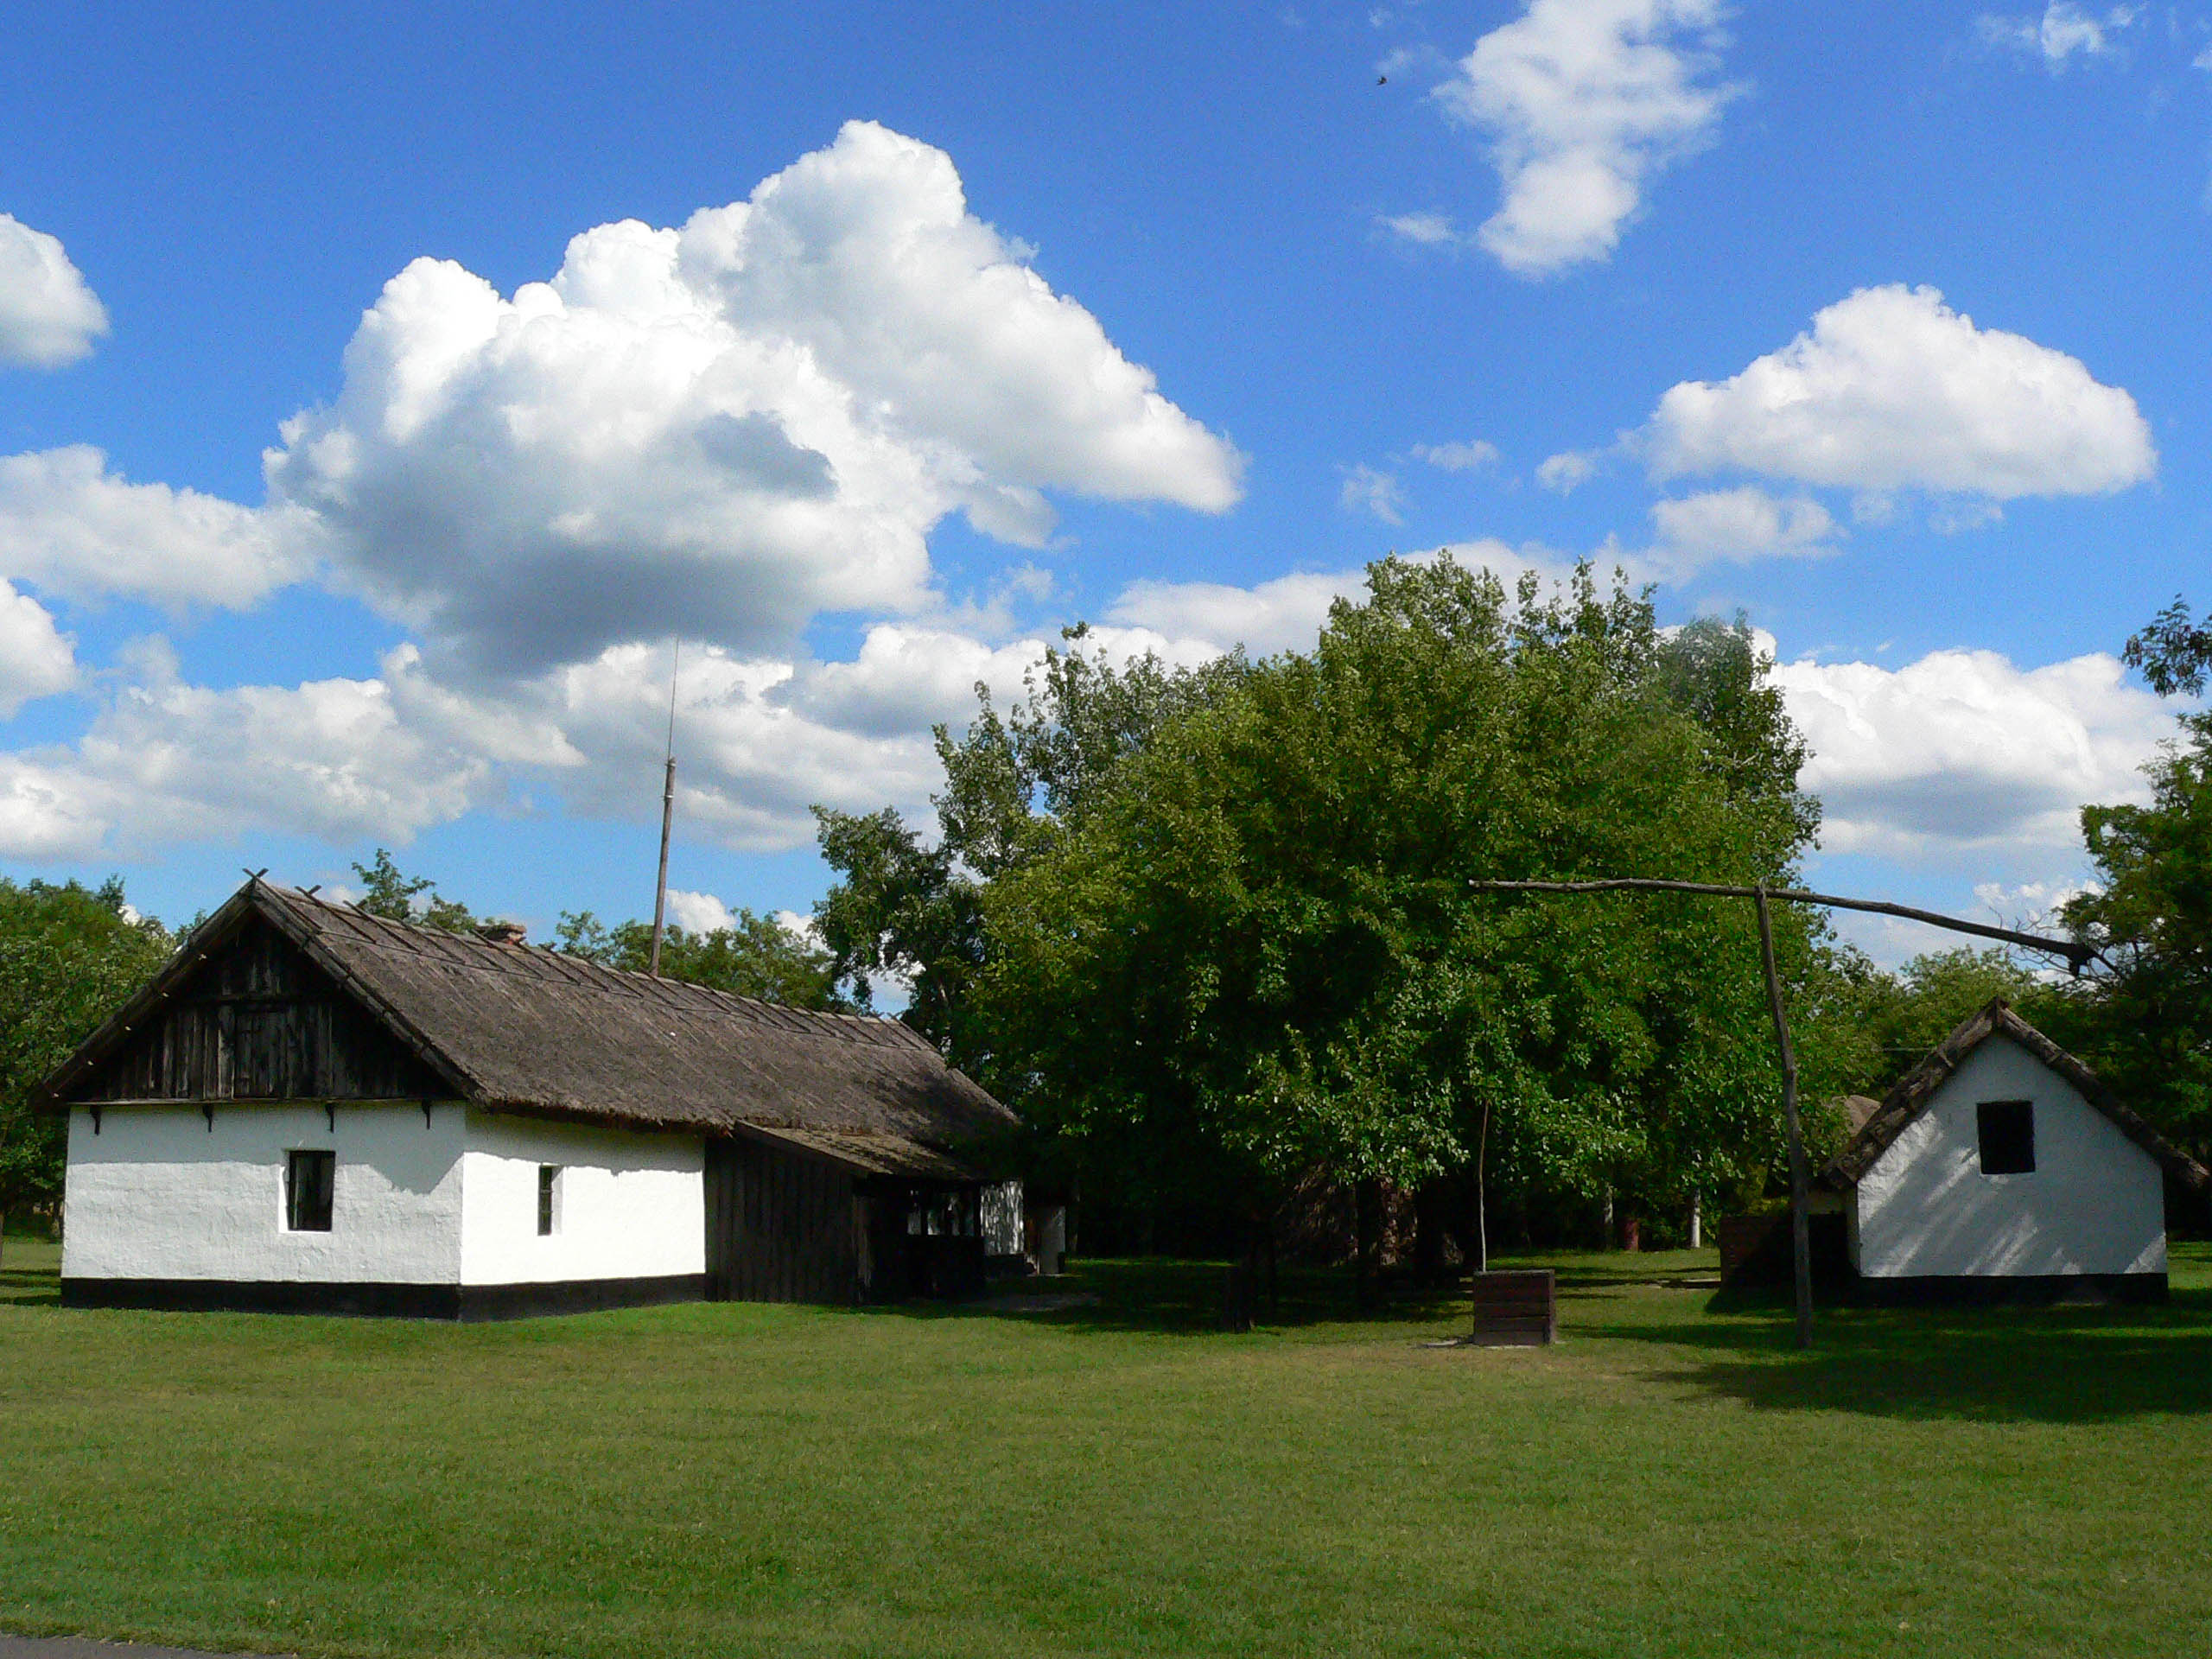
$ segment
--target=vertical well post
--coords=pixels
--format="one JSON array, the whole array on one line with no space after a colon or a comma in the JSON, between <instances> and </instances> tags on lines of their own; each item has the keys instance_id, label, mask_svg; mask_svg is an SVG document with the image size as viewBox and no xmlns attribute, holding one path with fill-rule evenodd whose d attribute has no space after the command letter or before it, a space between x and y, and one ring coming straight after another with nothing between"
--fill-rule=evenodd
<instances>
[{"instance_id":1,"label":"vertical well post","mask_svg":"<svg viewBox=\"0 0 2212 1659\"><path fill-rule=\"evenodd\" d=\"M1783 1097L1791 1179L1791 1217L1797 1347L1811 1346L1811 1301L1808 1207L1808 1169L1796 1099L1796 1065L1775 956L1769 899L1764 883L1755 890L1762 957L1779 1051L1783 1080Z\"/></svg>"}]
</instances>

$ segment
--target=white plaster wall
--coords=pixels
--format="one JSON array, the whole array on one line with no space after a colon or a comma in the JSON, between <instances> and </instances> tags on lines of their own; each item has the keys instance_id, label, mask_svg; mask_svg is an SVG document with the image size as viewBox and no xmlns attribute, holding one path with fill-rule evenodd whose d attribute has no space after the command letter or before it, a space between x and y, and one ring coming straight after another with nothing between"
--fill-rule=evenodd
<instances>
[{"instance_id":1,"label":"white plaster wall","mask_svg":"<svg viewBox=\"0 0 2212 1659\"><path fill-rule=\"evenodd\" d=\"M484 1285L697 1274L705 1272L703 1141L696 1135L637 1133L594 1126L470 1110L463 1164L461 1282ZM537 1233L539 1166L550 1164L563 1168L556 1231L549 1236Z\"/></svg>"},{"instance_id":2,"label":"white plaster wall","mask_svg":"<svg viewBox=\"0 0 2212 1659\"><path fill-rule=\"evenodd\" d=\"M2164 1271L2167 1263L2160 1166L2058 1075L2012 1040L1997 1035L1982 1043L1861 1179L1857 1189L1856 1237L1859 1268L1866 1276L2045 1275ZM2034 1101L2037 1169L2031 1173L1989 1176L1980 1172L1977 1103L2009 1098Z\"/></svg>"},{"instance_id":3,"label":"white plaster wall","mask_svg":"<svg viewBox=\"0 0 2212 1659\"><path fill-rule=\"evenodd\" d=\"M69 1125L62 1273L66 1277L330 1282L454 1283L461 1273L462 1109L458 1104L434 1105L428 1126L419 1103L378 1103L336 1106L334 1130L321 1104L217 1103L212 1128L197 1105L105 1107L96 1135L88 1108L74 1108ZM283 1187L288 1151L326 1148L335 1151L333 1227L327 1233L287 1231Z\"/></svg>"}]
</instances>

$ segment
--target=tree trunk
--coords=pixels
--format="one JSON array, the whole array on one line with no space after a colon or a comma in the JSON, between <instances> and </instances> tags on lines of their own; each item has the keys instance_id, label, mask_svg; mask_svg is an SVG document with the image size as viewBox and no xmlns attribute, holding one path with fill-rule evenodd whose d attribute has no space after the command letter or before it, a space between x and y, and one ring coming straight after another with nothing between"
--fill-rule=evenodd
<instances>
[{"instance_id":1,"label":"tree trunk","mask_svg":"<svg viewBox=\"0 0 2212 1659\"><path fill-rule=\"evenodd\" d=\"M1701 1194L1694 1192L1691 1197L1688 1221L1688 1247L1693 1249L1701 1249Z\"/></svg>"},{"instance_id":2,"label":"tree trunk","mask_svg":"<svg viewBox=\"0 0 2212 1659\"><path fill-rule=\"evenodd\" d=\"M1601 1222L1601 1249L1611 1249L1614 1243L1615 1214L1614 1192L1609 1185L1604 1192Z\"/></svg>"},{"instance_id":3,"label":"tree trunk","mask_svg":"<svg viewBox=\"0 0 2212 1659\"><path fill-rule=\"evenodd\" d=\"M1445 1277L1445 1207L1447 1195L1440 1181L1431 1179L1416 1190L1414 1199L1414 1264L1416 1281L1426 1288L1442 1282Z\"/></svg>"},{"instance_id":4,"label":"tree trunk","mask_svg":"<svg viewBox=\"0 0 2212 1659\"><path fill-rule=\"evenodd\" d=\"M1379 1180L1364 1177L1354 1183L1355 1233L1354 1273L1356 1307L1362 1313L1373 1311L1378 1304L1377 1271L1379 1265L1382 1215L1382 1196Z\"/></svg>"},{"instance_id":5,"label":"tree trunk","mask_svg":"<svg viewBox=\"0 0 2212 1659\"><path fill-rule=\"evenodd\" d=\"M1265 1236L1267 1290L1271 1319L1280 1319L1281 1313L1277 1244L1277 1229L1278 1211L1271 1207L1268 1214Z\"/></svg>"},{"instance_id":6,"label":"tree trunk","mask_svg":"<svg viewBox=\"0 0 2212 1659\"><path fill-rule=\"evenodd\" d=\"M1240 1224L1236 1256L1225 1273L1220 1329L1231 1332L1249 1332L1255 1326L1254 1311L1259 1249L1259 1231L1256 1218L1247 1213Z\"/></svg>"}]
</instances>

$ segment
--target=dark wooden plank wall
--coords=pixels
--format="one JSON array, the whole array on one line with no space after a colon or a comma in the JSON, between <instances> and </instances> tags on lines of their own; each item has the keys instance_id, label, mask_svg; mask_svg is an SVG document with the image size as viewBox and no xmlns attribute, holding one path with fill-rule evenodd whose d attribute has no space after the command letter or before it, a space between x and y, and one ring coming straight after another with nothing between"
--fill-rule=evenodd
<instances>
[{"instance_id":1,"label":"dark wooden plank wall","mask_svg":"<svg viewBox=\"0 0 2212 1659\"><path fill-rule=\"evenodd\" d=\"M166 1099L195 1101L275 1099L339 1100L436 1098L452 1090L292 944L257 916L213 955L107 1064L70 1094L73 1099L87 1102Z\"/></svg>"},{"instance_id":2,"label":"dark wooden plank wall","mask_svg":"<svg viewBox=\"0 0 2212 1659\"><path fill-rule=\"evenodd\" d=\"M850 1304L861 1295L855 1182L849 1173L829 1162L740 1139L709 1141L706 1166L709 1284L710 1299Z\"/></svg>"}]
</instances>

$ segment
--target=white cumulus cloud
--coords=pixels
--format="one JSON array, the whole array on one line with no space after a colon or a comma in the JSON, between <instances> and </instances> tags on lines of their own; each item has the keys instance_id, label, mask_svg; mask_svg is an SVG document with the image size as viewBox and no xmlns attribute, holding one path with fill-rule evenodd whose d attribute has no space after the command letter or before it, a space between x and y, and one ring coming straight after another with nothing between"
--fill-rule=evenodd
<instances>
[{"instance_id":1,"label":"white cumulus cloud","mask_svg":"<svg viewBox=\"0 0 2212 1659\"><path fill-rule=\"evenodd\" d=\"M1568 493L1596 474L1599 466L1597 457L1590 452L1566 451L1547 457L1536 468L1535 476L1540 486L1563 495Z\"/></svg>"},{"instance_id":2,"label":"white cumulus cloud","mask_svg":"<svg viewBox=\"0 0 2212 1659\"><path fill-rule=\"evenodd\" d=\"M0 718L11 717L25 702L70 689L78 678L73 644L59 632L50 613L31 596L16 592L10 584L0 580Z\"/></svg>"},{"instance_id":3,"label":"white cumulus cloud","mask_svg":"<svg viewBox=\"0 0 2212 1659\"><path fill-rule=\"evenodd\" d=\"M2147 425L2127 391L2097 382L2080 360L2012 333L1979 328L1931 288L1896 285L1862 289L1817 313L1811 330L1722 382L1683 382L1666 391L1639 439L1652 474L1665 477L1730 470L1869 492L1911 488L1993 498L2092 494L2120 490L2152 476L2157 459Z\"/></svg>"},{"instance_id":4,"label":"white cumulus cloud","mask_svg":"<svg viewBox=\"0 0 2212 1659\"><path fill-rule=\"evenodd\" d=\"M1834 550L1838 529L1827 509L1808 497L1778 499L1752 486L1659 501L1649 509L1657 538L1651 556L1654 575L1677 581L1693 570L1717 562L1740 563L1775 556L1817 556Z\"/></svg>"},{"instance_id":5,"label":"white cumulus cloud","mask_svg":"<svg viewBox=\"0 0 2212 1659\"><path fill-rule=\"evenodd\" d=\"M1983 14L1976 18L1976 29L1986 41L2039 57L2055 71L2075 54L2095 59L2115 50L2113 36L2132 26L2142 16L2141 5L2113 7L2100 16L2067 0L2050 0L2040 16Z\"/></svg>"},{"instance_id":6,"label":"white cumulus cloud","mask_svg":"<svg viewBox=\"0 0 2212 1659\"><path fill-rule=\"evenodd\" d=\"M1395 525L1402 524L1406 497L1396 474L1361 463L1345 469L1339 493L1339 504L1347 510L1366 512L1382 522Z\"/></svg>"},{"instance_id":7,"label":"white cumulus cloud","mask_svg":"<svg viewBox=\"0 0 2212 1659\"><path fill-rule=\"evenodd\" d=\"M1534 278L1610 256L1655 173L1709 140L1733 88L1711 79L1719 46L1719 0L1534 0L1522 16L1484 35L1435 95L1449 116L1487 135L1503 190L1500 208L1476 233L1476 240L1511 271Z\"/></svg>"},{"instance_id":8,"label":"white cumulus cloud","mask_svg":"<svg viewBox=\"0 0 2212 1659\"><path fill-rule=\"evenodd\" d=\"M796 711L838 729L880 736L926 730L938 721L959 724L975 707L975 686L983 683L1001 699L1019 692L1025 672L1043 658L1045 641L1030 638L995 647L954 630L886 623L870 627L854 660L806 664L796 671L785 700Z\"/></svg>"},{"instance_id":9,"label":"white cumulus cloud","mask_svg":"<svg viewBox=\"0 0 2212 1659\"><path fill-rule=\"evenodd\" d=\"M290 687L251 684L218 689L180 683L168 654L156 646L138 652L130 681L112 690L77 744L0 755L0 854L18 857L138 855L162 843L276 830L345 842L372 836L403 842L417 832L505 798L496 742L479 722L454 724L435 690L419 686L410 652L394 652L377 679L334 678ZM559 761L557 741L542 753L546 765Z\"/></svg>"},{"instance_id":10,"label":"white cumulus cloud","mask_svg":"<svg viewBox=\"0 0 2212 1659\"><path fill-rule=\"evenodd\" d=\"M1381 226L1397 238L1420 246L1437 246L1455 244L1459 237L1449 217L1432 211L1383 216L1378 221Z\"/></svg>"},{"instance_id":11,"label":"white cumulus cloud","mask_svg":"<svg viewBox=\"0 0 2212 1659\"><path fill-rule=\"evenodd\" d=\"M668 919L688 932L712 932L730 927L735 919L730 907L715 894L670 887L666 895Z\"/></svg>"},{"instance_id":12,"label":"white cumulus cloud","mask_svg":"<svg viewBox=\"0 0 2212 1659\"><path fill-rule=\"evenodd\" d=\"M1447 472L1469 471L1496 465L1501 458L1499 450L1494 444L1484 440L1447 442L1433 445L1417 442L1411 450L1414 456L1431 466Z\"/></svg>"},{"instance_id":13,"label":"white cumulus cloud","mask_svg":"<svg viewBox=\"0 0 2212 1659\"><path fill-rule=\"evenodd\" d=\"M1218 582L1139 581L1126 587L1107 611L1109 621L1155 632L1166 639L1195 643L1200 653L1209 655L1241 645L1257 654L1311 648L1335 600L1364 591L1364 570L1289 574L1249 587Z\"/></svg>"},{"instance_id":14,"label":"white cumulus cloud","mask_svg":"<svg viewBox=\"0 0 2212 1659\"><path fill-rule=\"evenodd\" d=\"M928 607L928 531L955 510L1003 541L1040 545L1054 524L1046 490L1222 511L1238 499L1241 456L1160 394L1150 372L1124 359L1087 310L1051 289L1026 263L1027 251L972 215L949 156L871 123L849 123L833 143L760 184L747 200L699 212L678 230L621 221L577 236L556 276L506 296L454 263L420 259L391 281L346 351L345 387L333 405L296 416L266 462L272 500L313 517L338 567L375 600L488 668L518 673L590 658L611 644L684 632L748 652L783 646L821 609L899 613Z\"/></svg>"},{"instance_id":15,"label":"white cumulus cloud","mask_svg":"<svg viewBox=\"0 0 2212 1659\"><path fill-rule=\"evenodd\" d=\"M56 238L25 225L10 214L0 213L0 364L51 369L80 359L92 351L93 341L109 331L108 314Z\"/></svg>"},{"instance_id":16,"label":"white cumulus cloud","mask_svg":"<svg viewBox=\"0 0 2212 1659\"><path fill-rule=\"evenodd\" d=\"M129 482L109 467L104 453L88 445L0 457L0 574L78 598L130 594L178 607L199 603L241 607L307 573L315 527L295 512L251 509L194 490Z\"/></svg>"},{"instance_id":17,"label":"white cumulus cloud","mask_svg":"<svg viewBox=\"0 0 2212 1659\"><path fill-rule=\"evenodd\" d=\"M1256 654L1312 649L1334 602L1340 598L1359 601L1368 592L1364 566L1335 571L1292 574L1246 587L1217 582L1139 581L1124 588L1107 613L1109 620L1174 643L1159 653L1173 661L1198 661L1240 645ZM1564 579L1572 567L1541 548L1516 549L1496 538L1483 538L1444 549L1461 565L1488 569L1510 588L1523 573L1533 571L1550 582Z\"/></svg>"},{"instance_id":18,"label":"white cumulus cloud","mask_svg":"<svg viewBox=\"0 0 2212 1659\"><path fill-rule=\"evenodd\" d=\"M2037 668L2021 668L1995 652L1948 650L1894 670L1864 663L1782 663L1775 671L1789 710L1812 750L1802 782L1825 804L1825 849L1913 859L2000 851L2062 855L2079 849L2078 814L2082 804L2142 799L2146 787L2139 769L2172 733L2171 711L2146 692L2126 683L2123 666L2111 655L2091 654Z\"/></svg>"}]
</instances>

